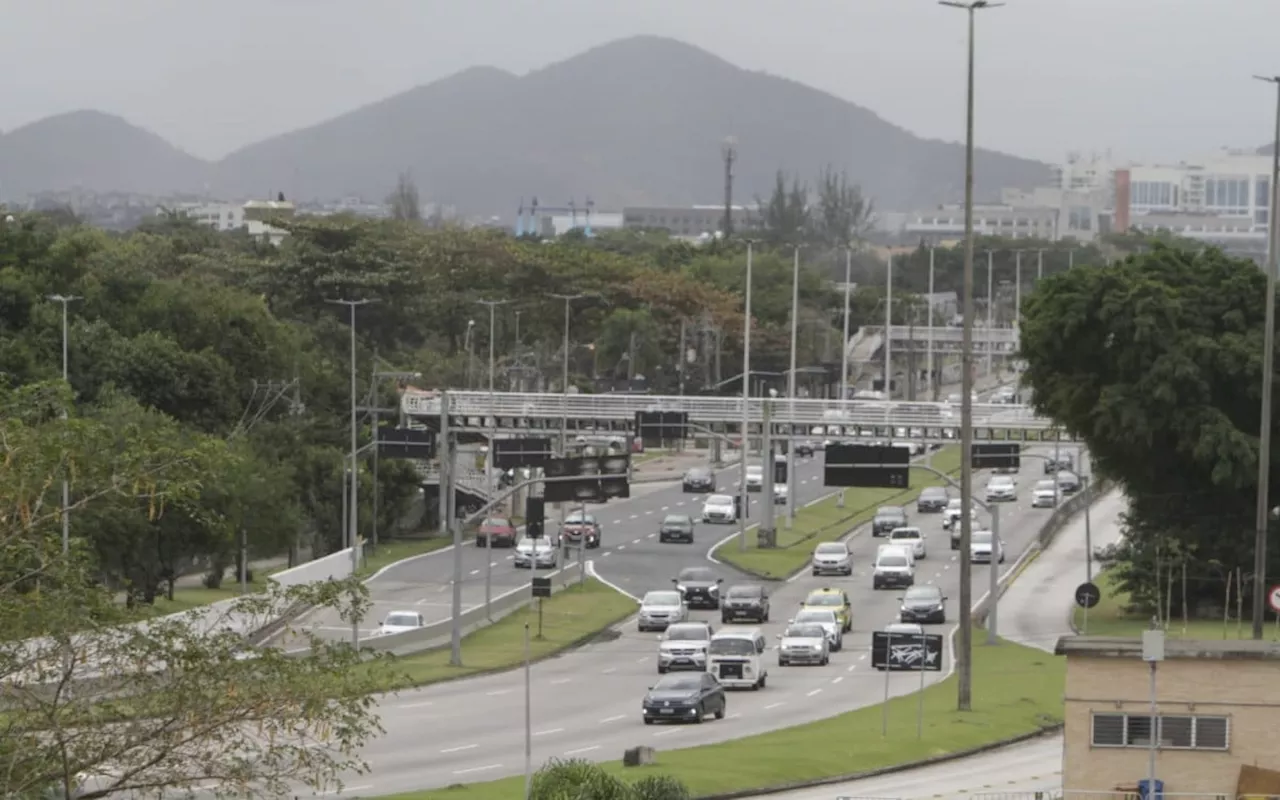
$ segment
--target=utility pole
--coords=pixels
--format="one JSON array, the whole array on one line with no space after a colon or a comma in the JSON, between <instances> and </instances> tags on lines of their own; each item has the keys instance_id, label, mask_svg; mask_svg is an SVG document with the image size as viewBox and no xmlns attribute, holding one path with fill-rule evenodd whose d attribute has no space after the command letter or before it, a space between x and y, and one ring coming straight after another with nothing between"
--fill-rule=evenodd
<instances>
[{"instance_id":1,"label":"utility pole","mask_svg":"<svg viewBox=\"0 0 1280 800\"><path fill-rule=\"evenodd\" d=\"M562 394L564 398L565 412L562 421L561 454L567 453L567 406L569 390L569 365L570 361L569 344L569 336L571 305L573 301L587 297L587 294L552 294L548 297L564 301L564 319L562 348L563 352L562 387Z\"/></svg>"},{"instance_id":2,"label":"utility pole","mask_svg":"<svg viewBox=\"0 0 1280 800\"><path fill-rule=\"evenodd\" d=\"M745 287L744 337L742 383L742 424L740 440L740 484L739 489L741 497L740 522L742 531L739 540L739 551L747 550L746 521L750 499L747 490L747 469L749 449L750 397L750 360L752 295L753 242L747 241Z\"/></svg>"},{"instance_id":3,"label":"utility pole","mask_svg":"<svg viewBox=\"0 0 1280 800\"><path fill-rule=\"evenodd\" d=\"M1271 460L1272 404L1274 365L1276 285L1277 277L1277 236L1280 232L1280 223L1277 219L1276 201L1280 194L1276 187L1280 182L1280 76L1271 77L1255 76L1259 80L1273 83L1277 88L1276 132L1273 141L1273 159L1270 192L1265 310L1264 347L1262 371L1260 440L1258 470L1252 603L1252 638L1260 641L1263 637L1267 589L1266 579L1268 522L1270 514L1269 501L1269 487Z\"/></svg>"},{"instance_id":4,"label":"utility pole","mask_svg":"<svg viewBox=\"0 0 1280 800\"><path fill-rule=\"evenodd\" d=\"M359 566L357 545L358 529L358 440L357 411L358 401L356 380L357 364L356 339L356 309L362 306L377 303L375 299L345 300L338 299L324 301L330 304L346 306L349 310L350 351L350 452L351 476L348 533L347 545L352 551L353 574ZM353 622L353 630L358 638L358 628Z\"/></svg>"},{"instance_id":5,"label":"utility pole","mask_svg":"<svg viewBox=\"0 0 1280 800\"><path fill-rule=\"evenodd\" d=\"M791 420L795 419L795 401L797 390L797 354L800 264L800 247L794 247L791 316L790 367L788 375L788 400ZM794 493L790 491L789 482L794 466L794 450L788 438L786 442L787 452L785 456L788 473L788 488L787 493L785 523L788 530L792 528L794 520ZM774 460L771 454L769 462L763 467L772 474L774 467ZM773 497L771 492L765 501L772 506Z\"/></svg>"},{"instance_id":6,"label":"utility pole","mask_svg":"<svg viewBox=\"0 0 1280 800\"><path fill-rule=\"evenodd\" d=\"M934 373L934 313L935 300L934 296L935 288L935 247L931 246L929 250L928 296L927 325L928 323L926 366L929 387L933 401L937 402L940 391L939 384Z\"/></svg>"},{"instance_id":7,"label":"utility pole","mask_svg":"<svg viewBox=\"0 0 1280 800\"><path fill-rule=\"evenodd\" d=\"M399 408L380 408L380 399L379 382L383 380L392 380L406 382L421 378L421 372L379 371L374 370L371 377L371 406L357 410L368 413L372 416L373 444L372 451L373 471L373 496L372 521L370 543L375 551L379 541L379 524L378 520L380 497L379 469L380 465L379 447L380 437L380 419L383 414L396 414L400 412ZM379 359L375 353L375 369Z\"/></svg>"},{"instance_id":8,"label":"utility pole","mask_svg":"<svg viewBox=\"0 0 1280 800\"><path fill-rule=\"evenodd\" d=\"M679 338L678 369L677 380L678 378L678 395L683 397L685 393L686 377L686 369L688 364L686 339L687 331L687 319L681 316Z\"/></svg>"},{"instance_id":9,"label":"utility pole","mask_svg":"<svg viewBox=\"0 0 1280 800\"><path fill-rule=\"evenodd\" d=\"M959 641L957 656L958 693L957 706L959 711L971 711L972 679L972 580L969 556L972 530L971 522L973 481L972 459L973 330L973 265L974 255L973 220L975 73L975 17L978 10L1004 5L983 0L940 0L941 5L966 10L968 20L965 187L965 242L962 297L963 307L961 435L961 508Z\"/></svg>"},{"instance_id":10,"label":"utility pole","mask_svg":"<svg viewBox=\"0 0 1280 800\"><path fill-rule=\"evenodd\" d=\"M733 178L733 166L736 159L736 138L731 136L725 139L721 149L724 163L724 216L722 224L722 237L727 240L733 233L732 202Z\"/></svg>"},{"instance_id":11,"label":"utility pole","mask_svg":"<svg viewBox=\"0 0 1280 800\"><path fill-rule=\"evenodd\" d=\"M69 385L69 348L68 307L70 303L84 299L79 296L52 294L47 299L61 304L62 365L62 381ZM61 505L62 551L63 555L69 554L69 545L70 541L69 524L70 503L69 498L69 482L65 474L61 483ZM63 419L67 418L64 410Z\"/></svg>"},{"instance_id":12,"label":"utility pole","mask_svg":"<svg viewBox=\"0 0 1280 800\"><path fill-rule=\"evenodd\" d=\"M993 361L992 339L994 328L994 318L993 314L994 304L993 282L994 256L993 251L987 250L987 292L986 325L985 370L988 379L992 375Z\"/></svg>"},{"instance_id":13,"label":"utility pole","mask_svg":"<svg viewBox=\"0 0 1280 800\"><path fill-rule=\"evenodd\" d=\"M849 347L851 277L852 248L848 248L846 252L845 279L843 298L842 358L842 368L840 386L840 399L842 404L848 399Z\"/></svg>"},{"instance_id":14,"label":"utility pole","mask_svg":"<svg viewBox=\"0 0 1280 800\"><path fill-rule=\"evenodd\" d=\"M893 285L893 258L891 253L887 258L886 273L885 318L883 350L884 358L884 387L885 396L891 401L893 397L892 388L892 307Z\"/></svg>"}]
</instances>

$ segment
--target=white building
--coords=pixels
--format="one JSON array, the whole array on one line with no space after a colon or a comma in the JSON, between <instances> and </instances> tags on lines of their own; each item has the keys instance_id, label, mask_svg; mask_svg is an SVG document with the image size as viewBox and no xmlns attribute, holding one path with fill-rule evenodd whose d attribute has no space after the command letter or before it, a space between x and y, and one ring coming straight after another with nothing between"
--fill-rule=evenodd
<instances>
[{"instance_id":1,"label":"white building","mask_svg":"<svg viewBox=\"0 0 1280 800\"><path fill-rule=\"evenodd\" d=\"M245 225L244 206L232 203L181 203L167 210L173 212L178 212L200 224L207 225L218 231L229 231L239 229Z\"/></svg>"}]
</instances>

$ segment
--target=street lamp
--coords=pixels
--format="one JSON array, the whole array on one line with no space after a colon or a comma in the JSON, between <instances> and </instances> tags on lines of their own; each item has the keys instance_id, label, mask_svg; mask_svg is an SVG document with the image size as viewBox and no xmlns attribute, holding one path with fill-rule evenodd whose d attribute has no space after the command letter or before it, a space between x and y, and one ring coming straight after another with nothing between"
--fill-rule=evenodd
<instances>
[{"instance_id":1,"label":"street lamp","mask_svg":"<svg viewBox=\"0 0 1280 800\"><path fill-rule=\"evenodd\" d=\"M790 367L788 381L788 394L792 419L795 419L795 400L797 389L797 379L796 381L799 298L800 261L800 247L796 246L794 250L790 342ZM789 530L793 527L795 507L794 493L788 487L786 502L786 525ZM794 467L794 450L789 439L785 442L787 449L786 460L788 484ZM771 450L763 469L775 470L775 459ZM767 502L773 503L772 498L768 498Z\"/></svg>"},{"instance_id":2,"label":"street lamp","mask_svg":"<svg viewBox=\"0 0 1280 800\"><path fill-rule=\"evenodd\" d=\"M961 507L959 643L957 659L958 691L957 708L961 711L971 710L972 678L972 582L969 559L972 529L971 522L973 473L972 469L973 319L973 269L974 251L973 228L974 136L975 54L975 11L1004 5L983 0L960 1L954 0L939 0L940 5L966 10L968 21L965 186L965 245L963 277L962 389L961 410Z\"/></svg>"},{"instance_id":3,"label":"street lamp","mask_svg":"<svg viewBox=\"0 0 1280 800\"><path fill-rule=\"evenodd\" d=\"M569 393L569 363L570 359L569 346L569 332L571 309L571 305L573 301L587 297L587 293L570 294L559 294L551 293L549 297L564 301L564 321L562 346L563 352L562 389L565 406L565 417L562 429L562 451L567 449L567 397Z\"/></svg>"},{"instance_id":4,"label":"street lamp","mask_svg":"<svg viewBox=\"0 0 1280 800\"><path fill-rule=\"evenodd\" d=\"M65 383L69 383L68 338L68 305L84 298L70 295L53 294L48 296L49 300L61 304L62 364L62 378ZM67 479L64 475L61 486L62 494L61 521L62 527L62 551L64 555L69 554L69 484ZM13 218L9 216L6 221L11 222Z\"/></svg>"},{"instance_id":5,"label":"street lamp","mask_svg":"<svg viewBox=\"0 0 1280 800\"><path fill-rule=\"evenodd\" d=\"M747 244L744 297L744 335L742 385L742 426L739 447L740 470L739 551L744 553L747 548L747 516L749 509L749 495L746 488L747 466L749 450L750 396L750 355L752 302L753 242L748 239ZM772 498L766 498L767 502L772 502ZM762 444L764 440L764 434L762 429Z\"/></svg>"},{"instance_id":6,"label":"street lamp","mask_svg":"<svg viewBox=\"0 0 1280 800\"><path fill-rule=\"evenodd\" d=\"M338 299L325 299L326 303L345 306L349 308L350 350L350 451L351 469L349 517L346 546L352 549L353 566L358 560L355 549L358 519L357 501L358 493L358 474L357 409L358 401L356 381L357 364L356 341L356 309L362 306L379 302L375 299L345 300Z\"/></svg>"},{"instance_id":7,"label":"street lamp","mask_svg":"<svg viewBox=\"0 0 1280 800\"><path fill-rule=\"evenodd\" d=\"M1264 349L1262 365L1261 414L1255 528L1255 542L1252 608L1252 639L1262 640L1265 613L1266 579L1266 559L1269 505L1269 490L1272 425L1272 395L1274 364L1277 251L1277 236L1280 231L1276 212L1277 186L1280 181L1280 77L1253 76L1258 80L1274 84L1277 90L1276 131L1273 141L1273 156L1268 223L1268 248L1266 274Z\"/></svg>"}]
</instances>

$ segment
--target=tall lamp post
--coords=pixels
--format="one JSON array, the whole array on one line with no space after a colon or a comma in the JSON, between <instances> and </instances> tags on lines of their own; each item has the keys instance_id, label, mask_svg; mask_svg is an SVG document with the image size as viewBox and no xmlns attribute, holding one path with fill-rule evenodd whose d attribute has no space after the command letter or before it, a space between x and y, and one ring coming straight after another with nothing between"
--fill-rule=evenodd
<instances>
[{"instance_id":1,"label":"tall lamp post","mask_svg":"<svg viewBox=\"0 0 1280 800\"><path fill-rule=\"evenodd\" d=\"M851 278L852 248L846 249L845 279L843 290L843 318L842 341L842 366L840 386L840 400L842 404L848 399L849 347L849 341Z\"/></svg>"},{"instance_id":2,"label":"tall lamp post","mask_svg":"<svg viewBox=\"0 0 1280 800\"><path fill-rule=\"evenodd\" d=\"M795 401L797 389L797 351L798 327L800 263L800 247L796 246L794 250L790 342L790 366L788 380L788 393L791 418L795 419ZM794 493L790 491L788 485L786 502L786 526L788 530L793 527L795 507ZM787 449L786 458L788 484L793 473L794 463L794 450L788 437L785 444ZM774 471L776 466L776 459L771 449L765 461L764 469ZM770 503L774 502L772 497L764 499Z\"/></svg>"},{"instance_id":3,"label":"tall lamp post","mask_svg":"<svg viewBox=\"0 0 1280 800\"><path fill-rule=\"evenodd\" d=\"M1269 487L1272 427L1272 395L1274 364L1276 285L1277 275L1277 236L1280 232L1280 223L1277 219L1277 185L1280 181L1280 76L1254 76L1258 80L1274 84L1277 90L1276 129L1273 141L1273 152L1268 223L1268 247L1266 273L1264 348L1262 367L1261 408L1259 456L1258 464L1252 608L1252 638L1259 641L1263 638L1266 596L1267 539L1269 515Z\"/></svg>"},{"instance_id":4,"label":"tall lamp post","mask_svg":"<svg viewBox=\"0 0 1280 800\"><path fill-rule=\"evenodd\" d=\"M968 21L965 186L965 245L963 275L962 389L961 412L961 507L959 643L957 658L958 689L957 708L962 711L971 710L972 678L972 580L969 557L972 530L971 521L973 481L972 459L973 327L974 251L973 228L975 51L975 16L977 11L1004 5L986 0L939 0L941 5L966 10Z\"/></svg>"},{"instance_id":5,"label":"tall lamp post","mask_svg":"<svg viewBox=\"0 0 1280 800\"><path fill-rule=\"evenodd\" d=\"M744 333L742 387L742 426L739 446L740 474L739 493L740 497L739 520L740 531L739 542L739 550L744 553L747 548L747 516L749 509L749 495L746 488L746 481L749 450L750 394L750 353L752 304L753 242L747 241L744 299ZM767 502L772 502L772 498L766 498ZM765 436L762 430L762 444Z\"/></svg>"},{"instance_id":6,"label":"tall lamp post","mask_svg":"<svg viewBox=\"0 0 1280 800\"><path fill-rule=\"evenodd\" d=\"M54 294L49 295L47 299L61 304L62 365L62 378L65 384L69 382L69 365L68 307L70 303L83 299L82 297L68 295ZM64 555L69 554L69 482L64 475L61 484L62 505L61 510L62 542L62 551Z\"/></svg>"},{"instance_id":7,"label":"tall lamp post","mask_svg":"<svg viewBox=\"0 0 1280 800\"><path fill-rule=\"evenodd\" d=\"M358 401L356 380L357 364L356 339L356 311L359 307L379 302L374 299L344 300L340 299L329 299L324 302L349 307L350 347L350 454L351 474L349 491L350 500L348 505L349 517L346 546L352 549L352 558L353 566L358 566L358 557L356 551L356 544L358 517L358 440L357 411Z\"/></svg>"},{"instance_id":8,"label":"tall lamp post","mask_svg":"<svg viewBox=\"0 0 1280 800\"><path fill-rule=\"evenodd\" d=\"M549 297L564 301L564 319L562 348L563 352L562 387L562 393L565 405L565 420L562 425L562 453L567 447L567 407L567 399L569 392L569 365L570 361L569 346L569 335L571 308L573 301L589 296L583 293L575 294L553 294Z\"/></svg>"}]
</instances>

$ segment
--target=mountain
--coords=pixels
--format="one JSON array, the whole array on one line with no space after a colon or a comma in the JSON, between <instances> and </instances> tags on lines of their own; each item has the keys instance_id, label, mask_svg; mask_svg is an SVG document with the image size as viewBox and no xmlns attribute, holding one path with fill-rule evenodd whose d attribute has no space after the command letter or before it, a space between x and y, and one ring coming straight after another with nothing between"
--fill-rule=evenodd
<instances>
[{"instance_id":1,"label":"mountain","mask_svg":"<svg viewBox=\"0 0 1280 800\"><path fill-rule=\"evenodd\" d=\"M912 209L963 198L963 147L957 144L919 138L852 103L789 80L742 69L695 47L665 38L642 36L613 42L520 77L491 67L475 68L376 102L322 123L252 144L209 166L117 118L85 111L44 120L0 139L0 194L78 184L87 188L189 190L208 182L214 196L260 196L272 189L303 199L355 195L378 201L392 190L399 172L411 172L423 198L473 213L512 216L520 200L537 196L544 207L592 198L599 209L618 209L624 205L715 203L722 197L721 146L726 136L736 136L735 199L747 203L771 191L777 169L811 180L827 164L846 171L881 208ZM976 196L993 199L1004 186L1032 187L1049 179L1047 165L980 149L976 155Z\"/></svg>"},{"instance_id":2,"label":"mountain","mask_svg":"<svg viewBox=\"0 0 1280 800\"><path fill-rule=\"evenodd\" d=\"M82 110L52 116L16 129L0 137L0 196L17 199L32 193L49 190L84 189L97 192L118 191L162 196L178 191L196 190L209 179L212 171L209 164L176 148L158 136L134 125L117 116L96 111Z\"/></svg>"}]
</instances>

